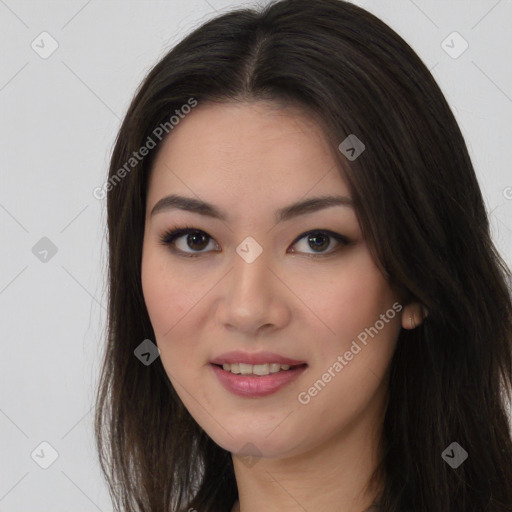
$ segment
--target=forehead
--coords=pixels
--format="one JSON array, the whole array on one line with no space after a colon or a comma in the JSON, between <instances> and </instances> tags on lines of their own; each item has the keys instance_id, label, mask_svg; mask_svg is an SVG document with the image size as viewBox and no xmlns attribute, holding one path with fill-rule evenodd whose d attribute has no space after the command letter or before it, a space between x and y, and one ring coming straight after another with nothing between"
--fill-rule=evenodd
<instances>
[{"instance_id":1,"label":"forehead","mask_svg":"<svg viewBox=\"0 0 512 512\"><path fill-rule=\"evenodd\" d=\"M339 162L335 158L321 128L307 113L296 108L284 107L261 102L244 103L200 104L175 126L169 137L163 142L151 171L147 201L148 209L162 196L171 193L180 193L196 196L222 205L229 211L239 211L247 218L250 212L260 211L296 201L298 197L336 193L349 197L349 192L340 172Z\"/></svg>"}]
</instances>

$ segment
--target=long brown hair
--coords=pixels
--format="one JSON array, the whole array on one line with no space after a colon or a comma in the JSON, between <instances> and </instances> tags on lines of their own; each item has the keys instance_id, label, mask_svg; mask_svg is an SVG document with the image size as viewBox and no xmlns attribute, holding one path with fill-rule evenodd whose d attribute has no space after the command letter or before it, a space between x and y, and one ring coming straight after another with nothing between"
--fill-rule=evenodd
<instances>
[{"instance_id":1,"label":"long brown hair","mask_svg":"<svg viewBox=\"0 0 512 512\"><path fill-rule=\"evenodd\" d=\"M108 329L103 365L98 388L95 427L100 461L116 510L228 512L238 496L231 454L214 443L188 413L173 388L159 358L146 367L133 353L144 339L155 340L141 289L141 260L148 174L161 142L154 130L188 102L267 100L300 106L317 116L347 177L363 233L384 275L427 307L429 314L423 325L412 331L401 330L390 368L389 395L382 440L385 454L373 477L385 476L385 485L379 501L382 512L510 512L512 508L512 441L508 411L512 392L512 299L507 284L510 273L491 240L485 206L464 139L445 98L427 68L405 41L375 16L343 0L279 0L259 10L238 9L204 23L173 48L147 75L132 101L116 139L110 164L107 200L109 257L109 292ZM351 133L365 143L365 150L356 160L348 161L336 147ZM454 441L468 453L468 459L454 470L440 455ZM125 164L151 137L156 147L131 168ZM172 137L172 126L164 134Z\"/></svg>"}]
</instances>

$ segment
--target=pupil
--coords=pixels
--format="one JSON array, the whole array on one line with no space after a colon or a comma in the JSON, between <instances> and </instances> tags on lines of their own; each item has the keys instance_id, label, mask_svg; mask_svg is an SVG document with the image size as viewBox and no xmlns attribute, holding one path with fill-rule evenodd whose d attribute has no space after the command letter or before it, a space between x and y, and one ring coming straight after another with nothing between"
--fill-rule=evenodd
<instances>
[{"instance_id":1,"label":"pupil","mask_svg":"<svg viewBox=\"0 0 512 512\"><path fill-rule=\"evenodd\" d=\"M326 246L328 246L328 241L326 236L320 233L315 234L311 235L307 238L310 243L313 239L315 241L314 244L314 249L325 249ZM323 244L322 242L318 243L318 238L323 239Z\"/></svg>"},{"instance_id":2,"label":"pupil","mask_svg":"<svg viewBox=\"0 0 512 512\"><path fill-rule=\"evenodd\" d=\"M193 240L192 244L188 244L190 248L200 250L207 246L206 237L204 234L198 233L193 233L188 235L188 239L187 241ZM190 246L196 243L197 239L201 240L202 238L202 245L199 241L198 244L201 246L199 247L198 248L196 244L194 247Z\"/></svg>"}]
</instances>

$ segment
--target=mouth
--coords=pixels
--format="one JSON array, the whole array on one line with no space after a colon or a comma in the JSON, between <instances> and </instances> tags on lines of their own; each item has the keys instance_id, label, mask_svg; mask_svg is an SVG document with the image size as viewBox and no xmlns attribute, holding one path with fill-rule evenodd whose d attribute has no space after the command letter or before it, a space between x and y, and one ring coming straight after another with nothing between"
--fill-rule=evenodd
<instances>
[{"instance_id":1,"label":"mouth","mask_svg":"<svg viewBox=\"0 0 512 512\"><path fill-rule=\"evenodd\" d=\"M267 363L255 365L244 363L229 363L219 364L211 363L209 365L224 388L232 394L247 398L261 398L276 393L296 379L305 371L308 365L304 363L296 365L281 364L275 363Z\"/></svg>"},{"instance_id":2,"label":"mouth","mask_svg":"<svg viewBox=\"0 0 512 512\"><path fill-rule=\"evenodd\" d=\"M222 354L210 361L209 366L225 389L238 396L257 398L269 395L278 391L290 383L305 371L308 366L306 362L294 359L268 351L248 352L239 350Z\"/></svg>"},{"instance_id":3,"label":"mouth","mask_svg":"<svg viewBox=\"0 0 512 512\"><path fill-rule=\"evenodd\" d=\"M307 367L306 363L292 365L288 364L281 364L276 362L259 364L253 364L237 362L233 363L226 363L220 364L210 363L214 366L218 367L218 368L235 375L262 377L278 373L293 371L301 367Z\"/></svg>"},{"instance_id":4,"label":"mouth","mask_svg":"<svg viewBox=\"0 0 512 512\"><path fill-rule=\"evenodd\" d=\"M287 365L291 367L305 364L305 361L293 359L279 354L267 351L253 352L239 351L233 351L222 354L211 360L210 363L222 366L225 364L241 364L246 366L241 366L247 370L247 365L255 366L266 365Z\"/></svg>"}]
</instances>

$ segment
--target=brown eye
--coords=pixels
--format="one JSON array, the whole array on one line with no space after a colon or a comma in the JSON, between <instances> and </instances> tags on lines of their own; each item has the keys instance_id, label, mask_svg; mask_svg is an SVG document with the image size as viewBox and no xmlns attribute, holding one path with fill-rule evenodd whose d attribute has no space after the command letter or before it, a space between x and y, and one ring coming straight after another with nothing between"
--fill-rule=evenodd
<instances>
[{"instance_id":1,"label":"brown eye","mask_svg":"<svg viewBox=\"0 0 512 512\"><path fill-rule=\"evenodd\" d=\"M208 237L205 233L199 232L196 232L186 235L186 242L189 248L196 250L203 250L208 244Z\"/></svg>"},{"instance_id":2,"label":"brown eye","mask_svg":"<svg viewBox=\"0 0 512 512\"><path fill-rule=\"evenodd\" d=\"M313 249L321 251L326 249L329 245L329 237L321 232L316 233L308 235L308 242Z\"/></svg>"},{"instance_id":3,"label":"brown eye","mask_svg":"<svg viewBox=\"0 0 512 512\"><path fill-rule=\"evenodd\" d=\"M199 256L203 253L199 251L208 252L210 251L203 251L212 239L208 234L203 231L186 226L180 228L176 228L165 233L161 238L161 243L169 247L174 252L193 257ZM183 238L183 242L179 240Z\"/></svg>"},{"instance_id":4,"label":"brown eye","mask_svg":"<svg viewBox=\"0 0 512 512\"><path fill-rule=\"evenodd\" d=\"M307 250L292 250L292 252L300 252L310 256L317 257L328 256L336 252L342 247L350 244L350 241L344 236L330 231L320 230L315 230L302 234L296 240L293 245L297 245L302 239L306 240L305 249ZM336 241L334 250L326 250L331 244L332 239ZM307 252L308 248L314 252Z\"/></svg>"}]
</instances>

